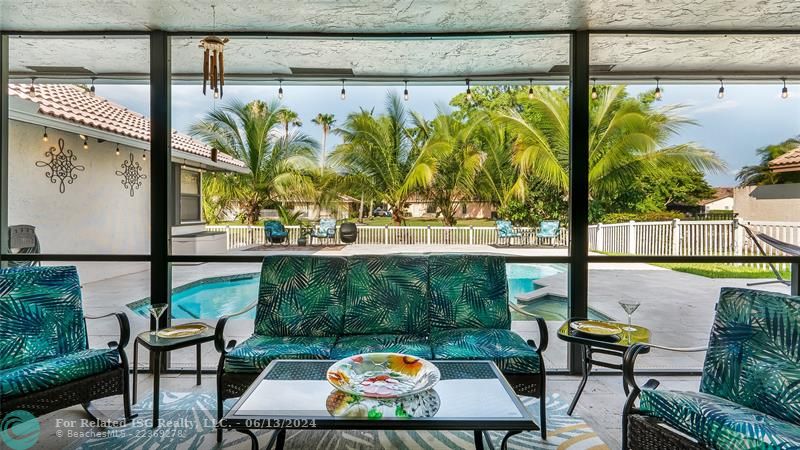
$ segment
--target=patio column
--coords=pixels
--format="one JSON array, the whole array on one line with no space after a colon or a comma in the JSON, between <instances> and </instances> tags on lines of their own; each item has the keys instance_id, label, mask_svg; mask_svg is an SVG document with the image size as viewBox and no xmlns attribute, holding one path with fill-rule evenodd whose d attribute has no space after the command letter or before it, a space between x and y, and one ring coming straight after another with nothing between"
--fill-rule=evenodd
<instances>
[{"instance_id":1,"label":"patio column","mask_svg":"<svg viewBox=\"0 0 800 450\"><path fill-rule=\"evenodd\" d=\"M570 125L569 228L571 264L570 265L568 287L570 306L570 316L586 318L588 313L588 264L589 158L589 34L586 30L571 33L570 48L570 83L569 87ZM580 371L582 355L580 345L570 344L568 363L570 372L576 374Z\"/></svg>"},{"instance_id":2,"label":"patio column","mask_svg":"<svg viewBox=\"0 0 800 450\"><path fill-rule=\"evenodd\" d=\"M10 127L8 114L9 108L8 88L9 52L9 43L7 34L0 34L0 86L3 86L0 90L0 255L5 254L9 251L8 246L8 152L9 131Z\"/></svg>"}]
</instances>

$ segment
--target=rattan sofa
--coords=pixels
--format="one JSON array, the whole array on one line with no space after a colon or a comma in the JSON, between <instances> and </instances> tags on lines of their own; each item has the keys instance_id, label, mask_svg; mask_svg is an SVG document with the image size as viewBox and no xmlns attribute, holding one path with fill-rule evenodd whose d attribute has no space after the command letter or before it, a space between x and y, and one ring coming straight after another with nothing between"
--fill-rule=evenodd
<instances>
[{"instance_id":1,"label":"rattan sofa","mask_svg":"<svg viewBox=\"0 0 800 450\"><path fill-rule=\"evenodd\" d=\"M639 450L696 449L800 449L800 297L747 289L722 288L708 345L699 392L676 391L657 389L659 382L652 379L639 388L633 376L637 355L648 347L676 351L701 351L707 348L677 349L646 344L637 344L628 349L624 358L624 380L632 388L623 412L623 448Z\"/></svg>"},{"instance_id":2,"label":"rattan sofa","mask_svg":"<svg viewBox=\"0 0 800 450\"><path fill-rule=\"evenodd\" d=\"M92 400L122 394L125 420L132 418L129 393L129 367L124 348L129 341L129 321L123 312L94 317L85 316L82 307L80 282L75 267L51 267L24 267L0 270L0 420L10 412L22 409L36 416L79 404L95 419L106 421L110 420L97 413L91 405ZM108 343L108 348L89 349L85 320L114 316L118 320L121 335L118 341Z\"/></svg>"},{"instance_id":3,"label":"rattan sofa","mask_svg":"<svg viewBox=\"0 0 800 450\"><path fill-rule=\"evenodd\" d=\"M541 340L538 346L531 340L526 341L510 330L505 261L502 257L478 255L424 255L405 255L335 257L280 255L267 257L263 260L258 301L239 312L220 319L216 327L216 346L221 355L217 369L218 417L223 417L223 400L240 396L269 362L275 359L338 359L366 352L400 352L428 359L477 359L494 361L518 394L543 398L545 391L545 369L542 354L547 345L547 329L543 319L537 318ZM230 318L256 307L255 333L241 344L224 339L225 328ZM540 401L541 433L546 436L545 401Z\"/></svg>"}]
</instances>

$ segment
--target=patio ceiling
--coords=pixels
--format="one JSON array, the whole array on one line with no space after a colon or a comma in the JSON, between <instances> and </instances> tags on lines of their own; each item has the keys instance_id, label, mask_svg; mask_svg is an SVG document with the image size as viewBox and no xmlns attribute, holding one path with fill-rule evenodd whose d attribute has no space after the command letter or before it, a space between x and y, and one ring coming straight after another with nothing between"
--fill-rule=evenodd
<instances>
[{"instance_id":1,"label":"patio ceiling","mask_svg":"<svg viewBox=\"0 0 800 450\"><path fill-rule=\"evenodd\" d=\"M209 29L211 24L210 4L217 3L217 29L221 31L330 32L345 33L414 33L557 30L578 29L603 30L637 29L680 30L732 29L743 30L782 29L797 29L800 18L800 4L794 0L672 0L652 1L630 0L505 0L501 2L482 0L440 1L390 0L360 1L356 0L328 1L297 0L290 3L276 0L257 1L249 0L206 1L185 0L0 0L0 28L7 30L30 31L69 31L142 30L193 31Z\"/></svg>"}]
</instances>

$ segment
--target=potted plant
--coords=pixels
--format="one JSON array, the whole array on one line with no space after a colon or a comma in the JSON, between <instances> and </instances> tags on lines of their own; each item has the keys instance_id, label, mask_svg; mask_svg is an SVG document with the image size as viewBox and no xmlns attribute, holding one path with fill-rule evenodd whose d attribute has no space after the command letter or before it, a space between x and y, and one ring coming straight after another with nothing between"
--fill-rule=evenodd
<instances>
[{"instance_id":1,"label":"potted plant","mask_svg":"<svg viewBox=\"0 0 800 450\"><path fill-rule=\"evenodd\" d=\"M297 242L297 246L304 246L308 245L308 236L311 234L312 228L309 224L305 223L300 223L300 227L299 236Z\"/></svg>"}]
</instances>

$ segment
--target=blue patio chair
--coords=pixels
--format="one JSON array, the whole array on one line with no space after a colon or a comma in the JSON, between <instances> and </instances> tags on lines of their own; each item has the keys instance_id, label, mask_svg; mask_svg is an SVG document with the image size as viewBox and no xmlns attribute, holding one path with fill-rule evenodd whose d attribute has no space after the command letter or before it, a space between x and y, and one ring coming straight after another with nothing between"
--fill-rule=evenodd
<instances>
[{"instance_id":1,"label":"blue patio chair","mask_svg":"<svg viewBox=\"0 0 800 450\"><path fill-rule=\"evenodd\" d=\"M497 220L496 224L498 235L498 243L501 243L504 238L510 247L512 238L519 238L523 235L521 233L515 230L511 222L506 220Z\"/></svg>"},{"instance_id":2,"label":"blue patio chair","mask_svg":"<svg viewBox=\"0 0 800 450\"><path fill-rule=\"evenodd\" d=\"M310 244L313 245L314 238L317 238L321 243L325 240L334 241L336 234L336 220L331 218L326 218L324 219L320 219L319 224L316 225L309 236L310 240Z\"/></svg>"},{"instance_id":3,"label":"blue patio chair","mask_svg":"<svg viewBox=\"0 0 800 450\"><path fill-rule=\"evenodd\" d=\"M541 222L539 228L536 233L536 237L539 239L549 239L551 244L551 245L555 246L556 239L560 236L560 221L556 220L546 220Z\"/></svg>"},{"instance_id":4,"label":"blue patio chair","mask_svg":"<svg viewBox=\"0 0 800 450\"><path fill-rule=\"evenodd\" d=\"M283 243L287 246L289 242L288 237L288 233L282 223L276 220L269 220L264 223L265 242L270 245Z\"/></svg>"}]
</instances>

